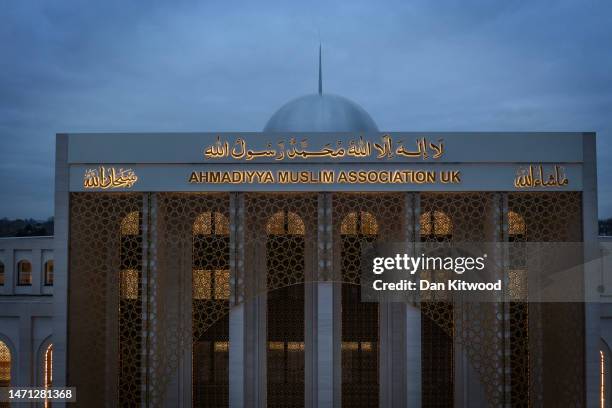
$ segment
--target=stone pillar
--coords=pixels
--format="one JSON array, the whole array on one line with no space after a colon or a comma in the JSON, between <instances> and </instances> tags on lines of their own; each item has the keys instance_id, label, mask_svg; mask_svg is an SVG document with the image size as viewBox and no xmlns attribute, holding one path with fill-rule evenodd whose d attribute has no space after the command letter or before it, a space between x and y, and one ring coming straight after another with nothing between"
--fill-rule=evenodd
<instances>
[{"instance_id":1,"label":"stone pillar","mask_svg":"<svg viewBox=\"0 0 612 408\"><path fill-rule=\"evenodd\" d=\"M421 312L417 305L411 305L405 304L405 333L406 341L405 345L406 353L406 367L405 384L407 396L406 401L406 406L410 408L416 407L421 407L421 400L422 380L421 375L422 371L421 356ZM415 243L419 241L420 233L420 195L417 193L406 193L405 215L406 242L411 243L408 249L416 253L416 248Z\"/></svg>"},{"instance_id":2,"label":"stone pillar","mask_svg":"<svg viewBox=\"0 0 612 408\"><path fill-rule=\"evenodd\" d=\"M18 356L15 356L18 362L18 377L14 376L17 380L11 386L31 386L33 383L33 355L34 353L32 341L32 323L31 308L28 308L27 313L21 314L19 321L19 349Z\"/></svg>"},{"instance_id":3,"label":"stone pillar","mask_svg":"<svg viewBox=\"0 0 612 408\"><path fill-rule=\"evenodd\" d=\"M316 398L311 407L330 408L334 406L334 393L340 394L340 390L336 388L337 382L334 375L340 371L334 363L334 357L336 350L335 344L334 327L340 325L339 312L334 306L334 284L332 278L332 263L331 259L332 241L332 219L331 196L328 192L319 194L317 251L318 255L318 278L316 284L316 303L315 307L316 329L316 367L315 380Z\"/></svg>"},{"instance_id":4,"label":"stone pillar","mask_svg":"<svg viewBox=\"0 0 612 408\"><path fill-rule=\"evenodd\" d=\"M421 406L421 387L422 381L421 374L422 370L421 359L421 310L411 305L405 305L406 311L405 322L406 336L406 364L407 366L405 379L406 383L405 385L407 396L407 401L406 406L410 408L417 408Z\"/></svg>"},{"instance_id":5,"label":"stone pillar","mask_svg":"<svg viewBox=\"0 0 612 408\"><path fill-rule=\"evenodd\" d=\"M597 288L599 275L598 262L593 262L599 255L597 204L597 176L596 153L596 133L583 133L583 192L582 196L584 257L585 262L584 271L584 281L585 293L589 299L598 299ZM598 406L599 400L599 343L601 338L600 327L600 304L593 302L586 302L584 307L585 319L585 339L584 343L585 349L585 367L586 407Z\"/></svg>"},{"instance_id":6,"label":"stone pillar","mask_svg":"<svg viewBox=\"0 0 612 408\"><path fill-rule=\"evenodd\" d=\"M267 379L267 323L266 319L267 309L267 299L265 241L261 239L250 239L247 243L245 198L244 194L237 194L237 217L239 226L237 240L243 247L238 247L238 255L242 254L243 269L238 269L239 277L243 283L241 288L243 297L242 301L244 312L243 316L244 346L244 370L244 386L243 401L245 407L266 407ZM239 319L240 314L236 314L233 319ZM259 232L265 235L265 230Z\"/></svg>"},{"instance_id":7,"label":"stone pillar","mask_svg":"<svg viewBox=\"0 0 612 408\"><path fill-rule=\"evenodd\" d=\"M506 392L505 366L506 362L505 353L505 304L501 302L503 298L497 297L480 304L465 304L458 309L454 308L457 314L454 319L455 329L455 336L453 344L454 360L454 392L455 406L486 406L491 404L490 397L498 398L502 407ZM486 317L490 318L492 327L488 327L484 324L479 328L482 341L488 344L489 352L495 354L487 356L488 360L481 363L492 365L496 372L497 378L482 378L483 370L478 371L470 360L468 352L475 354L475 350L467 348L472 347L468 334L476 322L472 319L482 319ZM485 243L491 243L500 242L503 237L502 222L503 216L502 195L496 194L486 194L486 201L489 205L482 216L484 225L483 236L479 238ZM497 245L488 245L486 250L494 252L487 255L490 260L502 259L501 247ZM484 381L493 381L498 383L501 388L497 390L495 395L487 395L484 385ZM488 268L493 268L492 273L500 274L503 270L499 265L490 264Z\"/></svg>"},{"instance_id":8,"label":"stone pillar","mask_svg":"<svg viewBox=\"0 0 612 408\"><path fill-rule=\"evenodd\" d=\"M233 408L239 408L245 406L245 317L244 292L244 225L243 221L244 209L244 200L242 194L234 193L230 197L230 270L231 278L229 324L229 405Z\"/></svg>"},{"instance_id":9,"label":"stone pillar","mask_svg":"<svg viewBox=\"0 0 612 408\"><path fill-rule=\"evenodd\" d=\"M379 303L380 371L380 406L389 407L421 407L421 320L420 311L413 305L402 303ZM418 232L419 197L413 193L406 193L404 208L404 229L403 246L408 254L413 254L415 250L414 242Z\"/></svg>"},{"instance_id":10,"label":"stone pillar","mask_svg":"<svg viewBox=\"0 0 612 408\"><path fill-rule=\"evenodd\" d=\"M53 385L57 387L65 386L67 377L67 345L68 273L69 223L69 170L67 162L68 156L68 135L59 133L56 137L56 158L55 162L54 237L53 243L54 257L54 275L53 316L53 339L54 343L53 364ZM59 408L65 407L66 403L53 404Z\"/></svg>"},{"instance_id":11,"label":"stone pillar","mask_svg":"<svg viewBox=\"0 0 612 408\"><path fill-rule=\"evenodd\" d=\"M41 286L42 284L43 276L42 253L41 249L35 248L37 249L32 249L31 254L32 279L31 294L36 295L40 295L42 292Z\"/></svg>"},{"instance_id":12,"label":"stone pillar","mask_svg":"<svg viewBox=\"0 0 612 408\"><path fill-rule=\"evenodd\" d=\"M15 287L18 281L17 274L17 270L15 258L15 249L11 247L11 248L4 250L4 268L5 278L4 285L0 287L0 294L7 295L11 295L15 293Z\"/></svg>"}]
</instances>

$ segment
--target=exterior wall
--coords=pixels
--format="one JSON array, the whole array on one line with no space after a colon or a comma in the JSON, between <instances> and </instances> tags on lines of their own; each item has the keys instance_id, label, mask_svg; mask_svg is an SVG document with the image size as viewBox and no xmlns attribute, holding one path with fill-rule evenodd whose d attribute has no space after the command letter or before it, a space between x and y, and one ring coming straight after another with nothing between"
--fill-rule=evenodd
<instances>
[{"instance_id":1,"label":"exterior wall","mask_svg":"<svg viewBox=\"0 0 612 408\"><path fill-rule=\"evenodd\" d=\"M53 323L53 287L44 285L43 265L45 261L53 259L53 237L25 237L23 238L0 238L0 259L5 267L5 284L0 287L0 340L6 343L11 352L12 365L11 370L11 385L18 386L25 386L42 385L42 377L43 361L40 357L40 351L52 341ZM17 263L21 260L29 260L32 264L32 286L18 286Z\"/></svg>"},{"instance_id":2,"label":"exterior wall","mask_svg":"<svg viewBox=\"0 0 612 408\"><path fill-rule=\"evenodd\" d=\"M600 270L598 286L600 293L600 302L599 306L600 320L601 328L600 326L601 339L610 346L612 346L612 236L607 237L599 237L599 245L600 255L597 261Z\"/></svg>"}]
</instances>

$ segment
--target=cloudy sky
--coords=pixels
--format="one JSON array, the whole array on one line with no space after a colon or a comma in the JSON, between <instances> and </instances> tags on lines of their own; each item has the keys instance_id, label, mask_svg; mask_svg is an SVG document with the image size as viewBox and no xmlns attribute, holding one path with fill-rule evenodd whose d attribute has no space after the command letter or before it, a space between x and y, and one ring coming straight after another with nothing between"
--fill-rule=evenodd
<instances>
[{"instance_id":1,"label":"cloudy sky","mask_svg":"<svg viewBox=\"0 0 612 408\"><path fill-rule=\"evenodd\" d=\"M350 1L290 2L137 1L117 0L93 1L2 0L0 18L0 216L45 218L53 214L54 134L58 132L141 131L260 131L268 118L285 100L317 90L317 53L319 37L324 44L324 90L346 96L365 107L383 130L401 131L596 131L598 135L599 218L612 217L612 1L465 1Z\"/></svg>"}]
</instances>

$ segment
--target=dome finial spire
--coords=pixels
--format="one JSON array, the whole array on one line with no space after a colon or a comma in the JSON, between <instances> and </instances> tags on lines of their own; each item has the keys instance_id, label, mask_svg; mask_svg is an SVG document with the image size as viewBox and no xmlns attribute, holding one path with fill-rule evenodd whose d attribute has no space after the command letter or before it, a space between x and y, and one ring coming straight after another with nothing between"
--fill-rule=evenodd
<instances>
[{"instance_id":1,"label":"dome finial spire","mask_svg":"<svg viewBox=\"0 0 612 408\"><path fill-rule=\"evenodd\" d=\"M319 95L322 95L323 90L322 81L322 70L321 43L319 45L319 72L318 91Z\"/></svg>"}]
</instances>

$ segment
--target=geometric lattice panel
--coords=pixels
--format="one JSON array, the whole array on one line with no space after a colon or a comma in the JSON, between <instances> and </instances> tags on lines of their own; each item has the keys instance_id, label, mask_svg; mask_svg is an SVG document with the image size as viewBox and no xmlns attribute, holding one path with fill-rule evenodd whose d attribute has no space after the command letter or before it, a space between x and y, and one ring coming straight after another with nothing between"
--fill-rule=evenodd
<instances>
[{"instance_id":1,"label":"geometric lattice panel","mask_svg":"<svg viewBox=\"0 0 612 408\"><path fill-rule=\"evenodd\" d=\"M303 407L305 403L305 290L304 283L312 274L317 228L317 194L245 194L245 225L246 261L247 269L253 271L248 295L257 297L266 292L266 327L267 407Z\"/></svg>"},{"instance_id":2,"label":"geometric lattice panel","mask_svg":"<svg viewBox=\"0 0 612 408\"><path fill-rule=\"evenodd\" d=\"M584 308L582 303L528 303L530 304L511 305L509 321L511 331L514 335L512 339L510 365L515 378L511 379L511 400L517 406L584 406L584 382L576 380L584 377ZM508 193L508 211L518 222L519 229L515 235L509 234L509 240L516 242L582 242L582 212L581 193L577 192L531 193ZM581 285L583 276L576 276L576 285ZM527 332L527 339L518 336L523 332ZM524 381L524 375L528 375L528 382ZM510 261L517 263L516 258Z\"/></svg>"},{"instance_id":3,"label":"geometric lattice panel","mask_svg":"<svg viewBox=\"0 0 612 408\"><path fill-rule=\"evenodd\" d=\"M136 405L141 398L140 373L142 335L139 293L141 286L139 281L142 237L140 229L144 195L128 193L70 193L70 228L68 356L68 384L79 389L78 406L88 407L105 406L105 402L114 401L121 405ZM128 297L128 290L132 290Z\"/></svg>"},{"instance_id":4,"label":"geometric lattice panel","mask_svg":"<svg viewBox=\"0 0 612 408\"><path fill-rule=\"evenodd\" d=\"M332 208L335 275L342 281L341 314L341 337L342 407L376 407L379 403L379 310L377 302L361 302L361 292L362 252L366 245L379 241L395 242L403 240L404 226L404 194L373 193L352 194L333 193L332 198Z\"/></svg>"},{"instance_id":5,"label":"geometric lattice panel","mask_svg":"<svg viewBox=\"0 0 612 408\"><path fill-rule=\"evenodd\" d=\"M455 349L460 350L468 359L469 363L478 375L490 403L494 406L503 402L503 359L501 355L503 348L501 332L501 305L489 303L463 303L458 299L437 299L431 302L426 299L420 303L422 314L422 401L424 407L442 407L451 405L454 399ZM419 231L420 241L426 246L447 242L494 242L501 238L501 221L498 216L500 202L495 193L420 193ZM441 276L441 280L452 277L440 271L428 271L432 277Z\"/></svg>"},{"instance_id":6,"label":"geometric lattice panel","mask_svg":"<svg viewBox=\"0 0 612 408\"><path fill-rule=\"evenodd\" d=\"M185 350L191 350L192 384L192 401L194 407L227 407L229 402L229 300L231 289L229 260L230 254L229 193L162 193L157 196L157 268L152 293L152 312L156 320L155 343L152 353L157 388L162 392L167 382L163 380L174 375Z\"/></svg>"}]
</instances>

